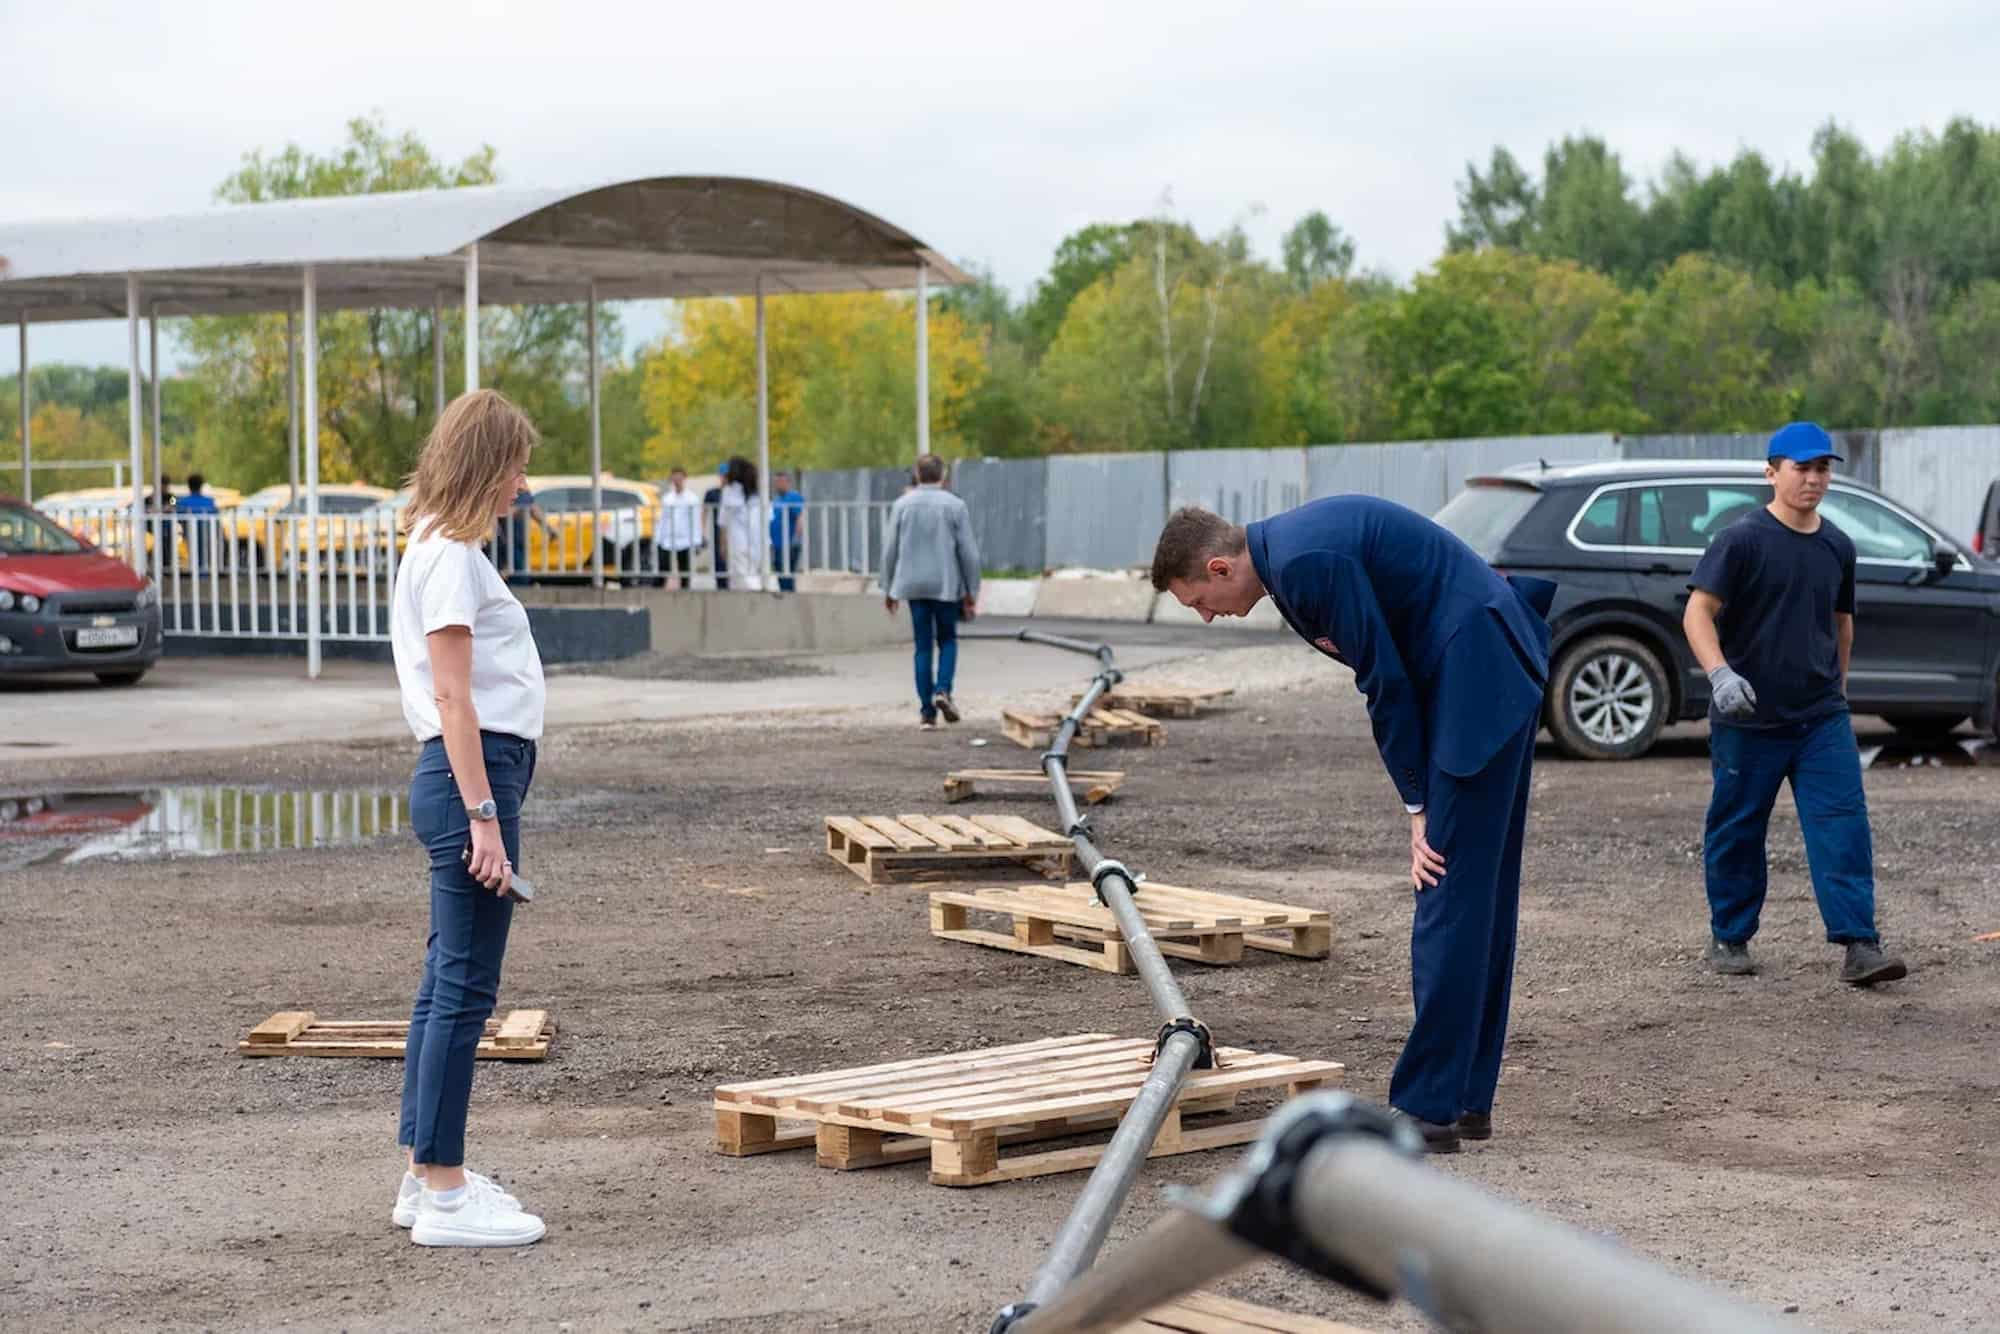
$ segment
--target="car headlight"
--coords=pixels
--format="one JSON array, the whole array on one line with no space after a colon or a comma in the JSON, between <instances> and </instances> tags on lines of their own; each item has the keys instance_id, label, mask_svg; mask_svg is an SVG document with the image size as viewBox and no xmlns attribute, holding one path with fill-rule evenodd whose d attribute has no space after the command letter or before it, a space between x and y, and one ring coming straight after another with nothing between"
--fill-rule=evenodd
<instances>
[{"instance_id":1,"label":"car headlight","mask_svg":"<svg viewBox=\"0 0 2000 1334\"><path fill-rule=\"evenodd\" d=\"M24 594L19 597L18 604L21 611L32 614L40 610L42 603L40 598L30 594Z\"/></svg>"},{"instance_id":2,"label":"car headlight","mask_svg":"<svg viewBox=\"0 0 2000 1334\"><path fill-rule=\"evenodd\" d=\"M16 597L14 593L4 588L0 588L0 612L8 612L14 610L16 605Z\"/></svg>"},{"instance_id":3,"label":"car headlight","mask_svg":"<svg viewBox=\"0 0 2000 1334\"><path fill-rule=\"evenodd\" d=\"M136 608L143 610L158 606L160 600L157 585L149 577L136 598Z\"/></svg>"}]
</instances>

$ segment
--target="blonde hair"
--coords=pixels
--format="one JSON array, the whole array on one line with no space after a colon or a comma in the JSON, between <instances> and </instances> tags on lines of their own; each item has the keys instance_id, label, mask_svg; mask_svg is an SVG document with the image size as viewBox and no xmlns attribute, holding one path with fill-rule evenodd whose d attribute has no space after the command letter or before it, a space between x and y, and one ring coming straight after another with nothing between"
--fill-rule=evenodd
<instances>
[{"instance_id":1,"label":"blonde hair","mask_svg":"<svg viewBox=\"0 0 2000 1334\"><path fill-rule=\"evenodd\" d=\"M447 405L424 444L414 470L405 481L413 494L403 516L403 529L414 533L422 527L456 541L478 541L492 532L503 489L509 488L539 441L538 432L526 414L498 391L482 388L462 395Z\"/></svg>"}]
</instances>

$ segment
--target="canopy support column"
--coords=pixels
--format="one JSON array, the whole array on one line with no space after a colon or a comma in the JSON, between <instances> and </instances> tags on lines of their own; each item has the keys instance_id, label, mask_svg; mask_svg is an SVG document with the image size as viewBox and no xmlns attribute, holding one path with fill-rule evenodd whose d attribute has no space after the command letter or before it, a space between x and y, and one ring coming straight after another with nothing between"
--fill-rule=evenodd
<instances>
[{"instance_id":1,"label":"canopy support column","mask_svg":"<svg viewBox=\"0 0 2000 1334\"><path fill-rule=\"evenodd\" d=\"M916 277L916 308L915 313L916 347L915 389L917 428L917 454L921 456L930 452L930 421L928 393L927 265L918 263Z\"/></svg>"},{"instance_id":2,"label":"canopy support column","mask_svg":"<svg viewBox=\"0 0 2000 1334\"><path fill-rule=\"evenodd\" d=\"M769 409L766 324L763 274L756 275L754 303L755 321L756 406L760 507L758 522L768 525L770 504ZM763 583L769 586L772 566L768 539L758 543L763 552L761 573Z\"/></svg>"},{"instance_id":3,"label":"canopy support column","mask_svg":"<svg viewBox=\"0 0 2000 1334\"><path fill-rule=\"evenodd\" d=\"M601 429L597 311L597 286L594 280L588 286L586 306L586 335L588 346L587 361L591 488L594 531L603 523L602 477L603 473ZM598 530L592 556L593 585L601 589L604 585L604 534ZM635 541L634 559L638 555Z\"/></svg>"},{"instance_id":4,"label":"canopy support column","mask_svg":"<svg viewBox=\"0 0 2000 1334\"><path fill-rule=\"evenodd\" d=\"M309 679L317 679L321 671L321 601L319 553L319 442L316 273L313 265L303 267L302 296L304 360L303 383L304 461L306 501L302 539L307 569L307 651ZM294 544L292 557L296 562L298 545Z\"/></svg>"},{"instance_id":5,"label":"canopy support column","mask_svg":"<svg viewBox=\"0 0 2000 1334\"><path fill-rule=\"evenodd\" d=\"M143 466L140 346L139 321L139 283L136 275L127 273L126 282L126 310L128 329L128 430L131 477L130 520L130 544L127 556L134 569L142 571L145 567L144 530L144 498L145 478Z\"/></svg>"},{"instance_id":6,"label":"canopy support column","mask_svg":"<svg viewBox=\"0 0 2000 1334\"><path fill-rule=\"evenodd\" d=\"M297 362L298 358L296 313L288 308L286 312L286 361L287 427L290 494L287 502L298 499L300 485L300 448Z\"/></svg>"},{"instance_id":7,"label":"canopy support column","mask_svg":"<svg viewBox=\"0 0 2000 1334\"><path fill-rule=\"evenodd\" d=\"M445 351L443 331L443 295L441 291L433 294L431 336L433 395L433 423L440 417L445 405Z\"/></svg>"},{"instance_id":8,"label":"canopy support column","mask_svg":"<svg viewBox=\"0 0 2000 1334\"><path fill-rule=\"evenodd\" d=\"M162 534L154 543L152 562L156 582L161 576L166 562L164 510L162 375L160 370L157 318L157 302L148 306L149 367L150 379L153 495L162 515L156 522Z\"/></svg>"},{"instance_id":9,"label":"canopy support column","mask_svg":"<svg viewBox=\"0 0 2000 1334\"><path fill-rule=\"evenodd\" d=\"M28 315L25 309L18 314L19 388L20 429L22 476L22 495L24 502L32 504L33 490L31 432L31 407L29 385Z\"/></svg>"},{"instance_id":10,"label":"canopy support column","mask_svg":"<svg viewBox=\"0 0 2000 1334\"><path fill-rule=\"evenodd\" d=\"M478 288L479 276L478 244L467 246L464 285L465 321L465 381L464 392L471 393L479 387L479 341L478 318L479 296Z\"/></svg>"}]
</instances>

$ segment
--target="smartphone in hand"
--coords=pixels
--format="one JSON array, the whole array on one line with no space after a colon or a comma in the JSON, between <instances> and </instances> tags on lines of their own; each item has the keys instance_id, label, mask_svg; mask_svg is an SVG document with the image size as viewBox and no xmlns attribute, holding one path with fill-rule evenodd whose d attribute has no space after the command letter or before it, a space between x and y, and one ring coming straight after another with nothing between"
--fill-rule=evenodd
<instances>
[{"instance_id":1,"label":"smartphone in hand","mask_svg":"<svg viewBox=\"0 0 2000 1334\"><path fill-rule=\"evenodd\" d=\"M506 896L518 902L528 903L533 901L536 891L533 884L517 872L510 869L510 879L506 891ZM472 849L469 842L462 853L462 861L469 862Z\"/></svg>"}]
</instances>

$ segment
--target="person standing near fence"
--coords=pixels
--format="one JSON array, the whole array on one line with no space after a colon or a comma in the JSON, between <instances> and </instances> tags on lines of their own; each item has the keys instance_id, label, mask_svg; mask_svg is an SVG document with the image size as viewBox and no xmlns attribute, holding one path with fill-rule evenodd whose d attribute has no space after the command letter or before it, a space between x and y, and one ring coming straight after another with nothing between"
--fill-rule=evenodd
<instances>
[{"instance_id":1,"label":"person standing near fence","mask_svg":"<svg viewBox=\"0 0 2000 1334\"><path fill-rule=\"evenodd\" d=\"M1458 537L1414 511L1374 497L1346 495L1322 499L1244 528L1192 506L1173 513L1158 540L1151 583L1203 617L1246 616L1267 593L1293 632L1355 673L1382 761L1408 815L1414 904L1411 951L1414 1021L1390 1082L1389 1101L1415 1123L1431 1152L1457 1152L1462 1138L1490 1139L1514 971L1521 865L1533 756L1548 672L1549 610L1555 586L1544 579L1504 579Z\"/></svg>"},{"instance_id":2,"label":"person standing near fence","mask_svg":"<svg viewBox=\"0 0 2000 1334\"><path fill-rule=\"evenodd\" d=\"M418 459L404 524L411 538L399 569L392 605L392 648L405 717L421 747L410 791L410 826L429 854L429 940L408 1034L398 1139L409 1159L391 1217L417 1244L429 1246L510 1246L536 1242L545 1225L490 1179L465 1168L464 1140L477 1045L495 1005L514 904L510 882L521 859L519 816L534 774L546 700L542 667L526 613L500 574L478 551L478 543L510 512L538 436L527 416L490 388L461 395L442 412Z\"/></svg>"},{"instance_id":3,"label":"person standing near fence","mask_svg":"<svg viewBox=\"0 0 2000 1334\"><path fill-rule=\"evenodd\" d=\"M1840 980L1863 987L1907 976L1904 960L1883 954L1875 923L1871 832L1858 750L1846 697L1846 678L1854 632L1856 550L1852 540L1817 512L1838 456L1828 433L1812 422L1794 422L1769 440L1766 473L1774 498L1717 534L1692 573L1683 624L1690 648L1711 682L1710 739L1713 786L1704 835L1705 885L1711 911L1710 965L1718 974L1747 975L1757 971L1747 944L1756 931L1768 884L1766 837L1779 786L1789 780L1802 827L1812 885L1828 941L1846 948Z\"/></svg>"},{"instance_id":4,"label":"person standing near fence","mask_svg":"<svg viewBox=\"0 0 2000 1334\"><path fill-rule=\"evenodd\" d=\"M887 609L893 615L899 601L908 601L914 636L914 673L922 729L934 730L940 713L949 724L961 719L953 698L960 617L973 615L981 582L980 559L966 504L944 488L945 464L937 455L927 453L918 459L915 470L916 486L899 497L891 509L883 550L881 581Z\"/></svg>"},{"instance_id":5,"label":"person standing near fence","mask_svg":"<svg viewBox=\"0 0 2000 1334\"><path fill-rule=\"evenodd\" d=\"M769 533L774 569L779 572L778 583L781 592L795 592L795 574L799 567L805 499L794 487L793 475L787 470L777 470L772 477L773 509L769 526Z\"/></svg>"},{"instance_id":6,"label":"person standing near fence","mask_svg":"<svg viewBox=\"0 0 2000 1334\"><path fill-rule=\"evenodd\" d=\"M529 538L528 525L531 520L541 527L548 541L544 551L560 552L556 539L556 530L539 506L524 477L511 501L506 532L508 552L507 566L510 572L508 578L509 584L525 584L527 580ZM545 558L544 567L560 567L561 557L559 553L553 560Z\"/></svg>"},{"instance_id":7,"label":"person standing near fence","mask_svg":"<svg viewBox=\"0 0 2000 1334\"><path fill-rule=\"evenodd\" d=\"M718 590L729 590L727 533L722 522L721 502L734 460L725 460L718 468L717 485L708 488L701 497L704 531L712 529L713 543L713 566L715 586Z\"/></svg>"},{"instance_id":8,"label":"person standing near fence","mask_svg":"<svg viewBox=\"0 0 2000 1334\"><path fill-rule=\"evenodd\" d=\"M701 499L688 488L686 470L676 465L670 472L668 489L662 494L656 520L655 541L663 585L677 572L682 590L690 589L693 554L703 544Z\"/></svg>"},{"instance_id":9,"label":"person standing near fence","mask_svg":"<svg viewBox=\"0 0 2000 1334\"><path fill-rule=\"evenodd\" d=\"M208 563L209 553L217 548L215 533L219 512L214 498L204 493L205 479L200 473L190 473L187 479L187 495L174 504L173 513L185 523L187 545L194 572L199 573Z\"/></svg>"},{"instance_id":10,"label":"person standing near fence","mask_svg":"<svg viewBox=\"0 0 2000 1334\"><path fill-rule=\"evenodd\" d=\"M726 538L727 553L733 568L731 577L736 587L750 591L761 591L763 587L764 537L763 501L759 491L759 473L755 464L739 456L729 460L719 502L719 527Z\"/></svg>"}]
</instances>

